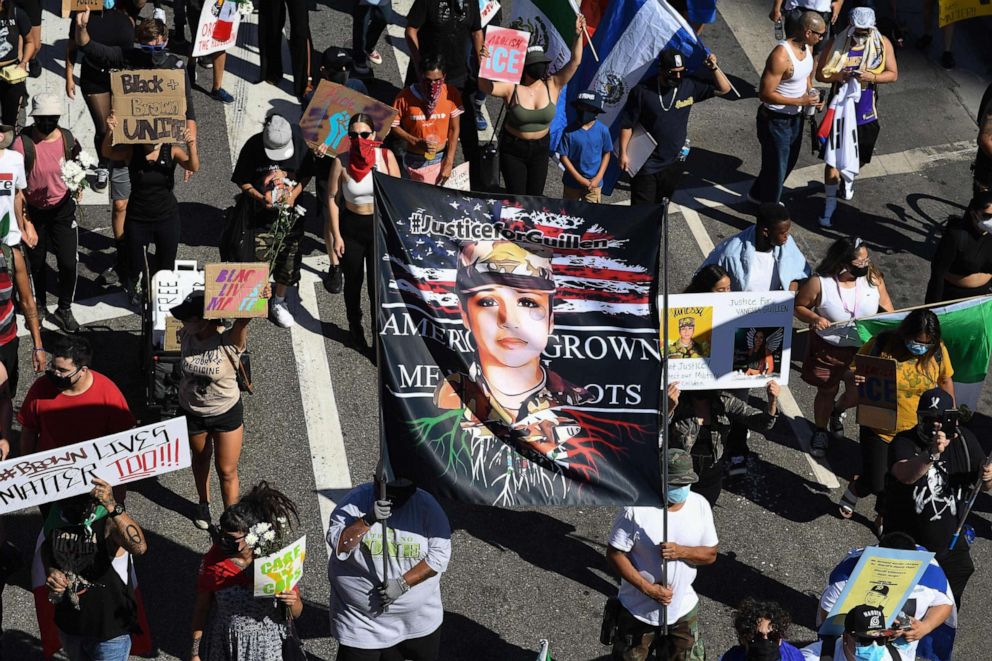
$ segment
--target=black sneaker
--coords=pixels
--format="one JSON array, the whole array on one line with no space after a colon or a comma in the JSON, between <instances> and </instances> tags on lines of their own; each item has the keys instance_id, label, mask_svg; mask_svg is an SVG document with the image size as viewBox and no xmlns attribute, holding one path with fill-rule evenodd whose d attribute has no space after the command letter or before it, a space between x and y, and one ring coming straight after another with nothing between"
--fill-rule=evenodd
<instances>
[{"instance_id":1,"label":"black sneaker","mask_svg":"<svg viewBox=\"0 0 992 661\"><path fill-rule=\"evenodd\" d=\"M79 330L80 326L74 317L71 308L63 308L59 307L51 316L51 322L67 333L75 333Z\"/></svg>"},{"instance_id":2,"label":"black sneaker","mask_svg":"<svg viewBox=\"0 0 992 661\"><path fill-rule=\"evenodd\" d=\"M834 410L829 417L828 429L835 438L840 439L844 437L844 421L846 417L846 412Z\"/></svg>"},{"instance_id":3,"label":"black sneaker","mask_svg":"<svg viewBox=\"0 0 992 661\"><path fill-rule=\"evenodd\" d=\"M942 66L946 69L954 69L956 66L956 60L954 54L950 51L944 51L941 57L940 62Z\"/></svg>"},{"instance_id":4,"label":"black sneaker","mask_svg":"<svg viewBox=\"0 0 992 661\"><path fill-rule=\"evenodd\" d=\"M96 177L93 186L94 190L101 192L107 189L109 182L109 169L100 167L95 170Z\"/></svg>"},{"instance_id":5,"label":"black sneaker","mask_svg":"<svg viewBox=\"0 0 992 661\"><path fill-rule=\"evenodd\" d=\"M120 282L119 276L113 267L108 267L98 276L96 281L99 286L106 287L112 287L117 286Z\"/></svg>"},{"instance_id":6,"label":"black sneaker","mask_svg":"<svg viewBox=\"0 0 992 661\"><path fill-rule=\"evenodd\" d=\"M323 280L324 287L330 294L339 294L343 289L343 272L340 266L331 265Z\"/></svg>"},{"instance_id":7,"label":"black sneaker","mask_svg":"<svg viewBox=\"0 0 992 661\"><path fill-rule=\"evenodd\" d=\"M30 78L39 78L42 73L42 66L39 60L36 57L29 62L28 71Z\"/></svg>"},{"instance_id":8,"label":"black sneaker","mask_svg":"<svg viewBox=\"0 0 992 661\"><path fill-rule=\"evenodd\" d=\"M370 350L369 346L366 339L364 329L360 320L357 321L349 322L349 333L352 345L361 352L366 352Z\"/></svg>"}]
</instances>

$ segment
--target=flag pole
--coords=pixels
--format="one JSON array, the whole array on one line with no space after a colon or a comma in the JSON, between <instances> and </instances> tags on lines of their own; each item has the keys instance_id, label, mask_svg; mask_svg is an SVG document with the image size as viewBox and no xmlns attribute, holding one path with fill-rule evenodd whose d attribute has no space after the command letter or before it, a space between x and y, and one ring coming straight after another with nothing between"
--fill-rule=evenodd
<instances>
[{"instance_id":1,"label":"flag pole","mask_svg":"<svg viewBox=\"0 0 992 661\"><path fill-rule=\"evenodd\" d=\"M662 512L663 544L668 542L668 509L667 494L669 478L668 450L669 444L669 400L667 392L669 384L667 346L669 319L669 220L668 216L670 200L666 197L662 202L662 224L663 288L661 355L662 359L662 387L661 394L662 402L661 447L662 463ZM668 627L667 622L667 606L661 605L660 630L667 646ZM661 566L661 583L667 588L667 562L662 555Z\"/></svg>"},{"instance_id":2,"label":"flag pole","mask_svg":"<svg viewBox=\"0 0 992 661\"><path fill-rule=\"evenodd\" d=\"M380 236L379 225L381 221L381 215L376 204L374 218L373 253L377 267L369 274L371 291L375 293L372 299L373 308L369 310L372 321L372 335L377 381L382 392L383 375L382 370L383 359L379 337L379 312L381 308L376 305L383 295L379 288L381 282L382 254L380 254ZM379 421L380 429L379 437L380 447L380 455L376 470L376 479L378 483L377 499L387 500L387 481L385 465L386 461L385 443L382 437L382 418L380 409ZM389 578L389 562L388 525L387 520L379 522L382 528L382 585L385 586ZM375 193L379 194L379 187L375 179L377 175L373 167L373 180ZM388 612L388 605L383 605L383 612ZM372 568L374 576L374 564Z\"/></svg>"},{"instance_id":3,"label":"flag pole","mask_svg":"<svg viewBox=\"0 0 992 661\"><path fill-rule=\"evenodd\" d=\"M583 32L588 45L596 62L599 63L600 61L598 54L592 42L591 37L586 26L583 26ZM570 5L575 13L578 15L583 14L579 5L580 0L569 0Z\"/></svg>"},{"instance_id":4,"label":"flag pole","mask_svg":"<svg viewBox=\"0 0 992 661\"><path fill-rule=\"evenodd\" d=\"M831 323L827 328L844 326L856 321L867 320L887 315L946 306L969 301L985 298L989 298L990 294L984 294L945 301L941 301L893 310L888 312L879 312L875 314L854 318L848 320ZM798 334L811 331L808 325L797 329L794 332Z\"/></svg>"}]
</instances>

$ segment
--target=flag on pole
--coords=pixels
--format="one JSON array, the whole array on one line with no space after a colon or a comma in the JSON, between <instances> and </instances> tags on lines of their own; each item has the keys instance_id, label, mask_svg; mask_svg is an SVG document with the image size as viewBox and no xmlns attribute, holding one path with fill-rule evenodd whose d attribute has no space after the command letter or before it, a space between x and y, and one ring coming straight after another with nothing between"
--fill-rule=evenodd
<instances>
[{"instance_id":1,"label":"flag on pole","mask_svg":"<svg viewBox=\"0 0 992 661\"><path fill-rule=\"evenodd\" d=\"M954 371L955 396L958 404L965 404L974 411L977 405L992 356L992 296L983 296L931 309L937 316L940 322L942 340L947 349ZM889 314L855 320L856 331L863 342L883 331L894 329L907 315L909 311L896 311Z\"/></svg>"}]
</instances>

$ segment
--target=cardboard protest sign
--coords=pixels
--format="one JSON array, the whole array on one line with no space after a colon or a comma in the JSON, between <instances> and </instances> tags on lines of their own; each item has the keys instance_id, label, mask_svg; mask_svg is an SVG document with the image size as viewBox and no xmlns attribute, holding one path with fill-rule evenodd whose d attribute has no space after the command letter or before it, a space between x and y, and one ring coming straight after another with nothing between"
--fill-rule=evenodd
<instances>
[{"instance_id":1,"label":"cardboard protest sign","mask_svg":"<svg viewBox=\"0 0 992 661\"><path fill-rule=\"evenodd\" d=\"M897 421L897 405L896 401L897 387L897 365L896 360L863 355L855 355L856 374L865 377L865 382L858 386L859 401L857 411L857 424L881 430L895 430Z\"/></svg>"},{"instance_id":2,"label":"cardboard protest sign","mask_svg":"<svg viewBox=\"0 0 992 661\"><path fill-rule=\"evenodd\" d=\"M228 318L244 318L265 317L268 313L268 300L260 296L269 279L269 269L267 263L219 263L205 265L204 319Z\"/></svg>"},{"instance_id":3,"label":"cardboard protest sign","mask_svg":"<svg viewBox=\"0 0 992 661\"><path fill-rule=\"evenodd\" d=\"M466 192L470 190L470 180L469 163L465 162L453 168L451 176L443 186L447 188Z\"/></svg>"},{"instance_id":4,"label":"cardboard protest sign","mask_svg":"<svg viewBox=\"0 0 992 661\"><path fill-rule=\"evenodd\" d=\"M489 56L481 62L479 76L488 80L518 84L522 78L525 58L530 38L530 33L524 31L494 26L489 26L486 30L485 42L489 52Z\"/></svg>"},{"instance_id":5,"label":"cardboard protest sign","mask_svg":"<svg viewBox=\"0 0 992 661\"><path fill-rule=\"evenodd\" d=\"M484 28L495 16L501 6L499 2L495 0L479 0L481 24Z\"/></svg>"},{"instance_id":6,"label":"cardboard protest sign","mask_svg":"<svg viewBox=\"0 0 992 661\"><path fill-rule=\"evenodd\" d=\"M347 133L348 122L351 116L357 113L365 113L371 117L378 140L382 140L389 132L394 118L398 113L396 109L344 86L325 80L321 80L299 124L308 145L315 150L325 144L329 154L340 154L348 151L350 143Z\"/></svg>"},{"instance_id":7,"label":"cardboard protest sign","mask_svg":"<svg viewBox=\"0 0 992 661\"><path fill-rule=\"evenodd\" d=\"M181 343L179 337L179 332L182 327L182 323L174 317L168 315L165 319L165 328L162 348L166 351L181 351Z\"/></svg>"},{"instance_id":8,"label":"cardboard protest sign","mask_svg":"<svg viewBox=\"0 0 992 661\"><path fill-rule=\"evenodd\" d=\"M68 18L71 12L88 10L93 11L102 11L104 8L103 0L62 0L61 15L64 18Z\"/></svg>"},{"instance_id":9,"label":"cardboard protest sign","mask_svg":"<svg viewBox=\"0 0 992 661\"><path fill-rule=\"evenodd\" d=\"M149 69L111 72L112 107L118 121L113 134L113 144L143 144L181 141L186 124L185 69Z\"/></svg>"},{"instance_id":10,"label":"cardboard protest sign","mask_svg":"<svg viewBox=\"0 0 992 661\"><path fill-rule=\"evenodd\" d=\"M281 592L287 592L293 589L303 577L303 566L306 554L306 537L305 535L288 546L273 554L255 559L253 564L254 568L254 597L271 597Z\"/></svg>"},{"instance_id":11,"label":"cardboard protest sign","mask_svg":"<svg viewBox=\"0 0 992 661\"><path fill-rule=\"evenodd\" d=\"M890 627L934 556L932 552L901 550L872 546L865 549L835 604L819 629L821 635L842 635L844 617L854 607L864 604L881 609L886 615L885 627Z\"/></svg>"},{"instance_id":12,"label":"cardboard protest sign","mask_svg":"<svg viewBox=\"0 0 992 661\"><path fill-rule=\"evenodd\" d=\"M216 0L204 2L193 43L192 57L197 57L225 50L236 44L240 22L240 14L238 10L238 3L233 0Z\"/></svg>"},{"instance_id":13,"label":"cardboard protest sign","mask_svg":"<svg viewBox=\"0 0 992 661\"><path fill-rule=\"evenodd\" d=\"M787 291L770 292L746 292L669 295L668 337L663 339L669 358L670 382L678 382L681 390L757 387L774 380L783 385L788 384L791 349L794 294Z\"/></svg>"},{"instance_id":14,"label":"cardboard protest sign","mask_svg":"<svg viewBox=\"0 0 992 661\"><path fill-rule=\"evenodd\" d=\"M48 450L0 462L0 515L89 492L93 489L92 478L98 477L114 485L124 484L190 467L191 460L185 417L179 417L72 445Z\"/></svg>"}]
</instances>

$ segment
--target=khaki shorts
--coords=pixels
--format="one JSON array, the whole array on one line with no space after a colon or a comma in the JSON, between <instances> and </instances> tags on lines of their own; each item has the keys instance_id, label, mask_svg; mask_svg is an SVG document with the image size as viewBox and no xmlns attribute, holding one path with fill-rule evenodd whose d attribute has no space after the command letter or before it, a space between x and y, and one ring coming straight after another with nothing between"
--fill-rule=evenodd
<instances>
[{"instance_id":1,"label":"khaki shorts","mask_svg":"<svg viewBox=\"0 0 992 661\"><path fill-rule=\"evenodd\" d=\"M563 198L571 200L580 200L591 203L601 203L601 187L587 188L572 188L568 186L564 186L563 191Z\"/></svg>"}]
</instances>

